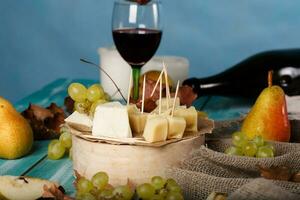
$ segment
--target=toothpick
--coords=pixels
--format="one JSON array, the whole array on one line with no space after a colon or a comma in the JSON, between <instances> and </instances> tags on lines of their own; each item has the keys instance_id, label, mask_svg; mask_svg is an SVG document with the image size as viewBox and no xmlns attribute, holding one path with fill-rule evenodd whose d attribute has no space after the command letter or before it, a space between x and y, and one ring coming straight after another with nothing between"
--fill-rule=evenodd
<instances>
[{"instance_id":1,"label":"toothpick","mask_svg":"<svg viewBox=\"0 0 300 200\"><path fill-rule=\"evenodd\" d=\"M170 95L170 90L168 80L168 76L167 69L163 60L163 67L165 79L166 89L166 95L167 105L167 109L169 109L169 99L171 98Z\"/></svg>"},{"instance_id":2,"label":"toothpick","mask_svg":"<svg viewBox=\"0 0 300 200\"><path fill-rule=\"evenodd\" d=\"M128 89L127 104L128 106L130 103L131 90L132 82L132 70L131 68L129 82Z\"/></svg>"},{"instance_id":3,"label":"toothpick","mask_svg":"<svg viewBox=\"0 0 300 200\"><path fill-rule=\"evenodd\" d=\"M173 118L174 113L175 105L178 93L179 85L180 81L178 80L176 88L176 90L173 103L171 115Z\"/></svg>"},{"instance_id":4,"label":"toothpick","mask_svg":"<svg viewBox=\"0 0 300 200\"><path fill-rule=\"evenodd\" d=\"M142 101L142 106L141 111L142 115L144 111L144 105L145 97L145 93L146 79L146 74L144 74L143 86Z\"/></svg>"},{"instance_id":5,"label":"toothpick","mask_svg":"<svg viewBox=\"0 0 300 200\"><path fill-rule=\"evenodd\" d=\"M159 93L160 91L159 96L159 116L161 114L162 100L162 78L161 76L159 80L160 84L160 90Z\"/></svg>"},{"instance_id":6,"label":"toothpick","mask_svg":"<svg viewBox=\"0 0 300 200\"><path fill-rule=\"evenodd\" d=\"M164 71L162 70L159 76L159 78L158 78L153 90L150 96L151 97L152 97L158 85L159 81L160 80L162 76Z\"/></svg>"}]
</instances>

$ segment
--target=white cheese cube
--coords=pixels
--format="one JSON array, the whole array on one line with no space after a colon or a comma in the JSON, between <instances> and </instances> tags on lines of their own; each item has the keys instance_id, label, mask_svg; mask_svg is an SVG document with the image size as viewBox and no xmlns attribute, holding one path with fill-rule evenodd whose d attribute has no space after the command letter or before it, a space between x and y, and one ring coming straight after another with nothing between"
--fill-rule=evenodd
<instances>
[{"instance_id":1,"label":"white cheese cube","mask_svg":"<svg viewBox=\"0 0 300 200\"><path fill-rule=\"evenodd\" d=\"M118 102L112 102L103 104L97 106L94 116L93 124L92 135L96 136L100 136L116 138L131 138L132 136L131 129L129 124L128 111L126 106L124 106Z\"/></svg>"},{"instance_id":2,"label":"white cheese cube","mask_svg":"<svg viewBox=\"0 0 300 200\"><path fill-rule=\"evenodd\" d=\"M157 115L155 116L149 115L147 119L144 131L143 136L145 139L147 141L152 143L155 142L165 141L167 139L168 129L168 119L167 121L166 117Z\"/></svg>"},{"instance_id":3,"label":"white cheese cube","mask_svg":"<svg viewBox=\"0 0 300 200\"><path fill-rule=\"evenodd\" d=\"M197 126L198 122L198 114L195 108L195 107L192 106L187 109L179 107L178 108L174 110L174 116L179 117L183 117L185 119L186 123L186 129L185 131L193 132L197 132L198 130Z\"/></svg>"},{"instance_id":4,"label":"white cheese cube","mask_svg":"<svg viewBox=\"0 0 300 200\"><path fill-rule=\"evenodd\" d=\"M81 131L91 131L92 129L92 124L93 124L92 120L88 115L79 113L80 112L74 111L71 115L64 120L69 126L73 127L78 130Z\"/></svg>"},{"instance_id":5,"label":"white cheese cube","mask_svg":"<svg viewBox=\"0 0 300 200\"><path fill-rule=\"evenodd\" d=\"M167 117L168 123L168 134L167 138L170 139L176 138L178 139L182 138L186 127L186 122L184 118L182 117L175 117L169 116Z\"/></svg>"},{"instance_id":6,"label":"white cheese cube","mask_svg":"<svg viewBox=\"0 0 300 200\"><path fill-rule=\"evenodd\" d=\"M136 137L141 136L144 130L147 118L149 114L148 113L144 113L136 112L138 113L133 113L129 114L129 120L131 129L133 133L133 136Z\"/></svg>"}]
</instances>

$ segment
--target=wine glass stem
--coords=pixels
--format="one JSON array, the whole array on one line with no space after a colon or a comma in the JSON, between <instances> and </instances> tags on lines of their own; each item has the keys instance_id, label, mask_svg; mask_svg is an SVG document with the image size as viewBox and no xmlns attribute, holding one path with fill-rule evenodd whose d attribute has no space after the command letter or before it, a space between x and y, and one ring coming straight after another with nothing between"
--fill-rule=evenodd
<instances>
[{"instance_id":1,"label":"wine glass stem","mask_svg":"<svg viewBox=\"0 0 300 200\"><path fill-rule=\"evenodd\" d=\"M136 100L139 98L139 80L141 68L132 67L134 68L132 68L133 84L133 99Z\"/></svg>"}]
</instances>

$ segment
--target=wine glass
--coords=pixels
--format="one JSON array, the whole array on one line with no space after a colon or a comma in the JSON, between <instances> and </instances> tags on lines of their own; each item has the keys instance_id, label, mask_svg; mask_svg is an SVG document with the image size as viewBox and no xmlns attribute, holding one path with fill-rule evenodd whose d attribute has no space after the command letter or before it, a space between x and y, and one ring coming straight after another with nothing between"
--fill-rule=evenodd
<instances>
[{"instance_id":1,"label":"wine glass","mask_svg":"<svg viewBox=\"0 0 300 200\"><path fill-rule=\"evenodd\" d=\"M136 100L139 98L139 78L141 69L154 55L160 43L162 34L161 15L160 17L161 7L160 0L115 0L112 19L112 33L114 42L118 51L122 57L132 68L133 86L133 99Z\"/></svg>"}]
</instances>

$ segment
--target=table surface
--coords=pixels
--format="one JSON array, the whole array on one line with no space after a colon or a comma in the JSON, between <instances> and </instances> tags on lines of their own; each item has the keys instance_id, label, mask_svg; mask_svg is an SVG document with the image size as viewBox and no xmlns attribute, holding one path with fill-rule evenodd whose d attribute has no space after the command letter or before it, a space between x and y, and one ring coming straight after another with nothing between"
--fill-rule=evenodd
<instances>
[{"instance_id":1,"label":"table surface","mask_svg":"<svg viewBox=\"0 0 300 200\"><path fill-rule=\"evenodd\" d=\"M59 160L51 160L47 158L47 149L49 141L35 141L34 143L32 152L28 156L15 160L6 160L0 159L0 175L8 175L37 177L59 182L65 189L68 194L73 196L75 191L72 183L74 182L72 162L67 156ZM237 118L247 112L252 102L246 99L234 98L215 96L204 96L194 102L194 106L199 110L206 111L211 119L218 120L225 120ZM80 82L87 86L97 82L92 80L78 79L74 80L68 79L58 79L39 90L17 102L15 106L18 111L22 111L28 107L29 103L37 104L43 106L48 106L52 101L61 106L62 106L64 99L67 94L67 87L72 82Z\"/></svg>"}]
</instances>

